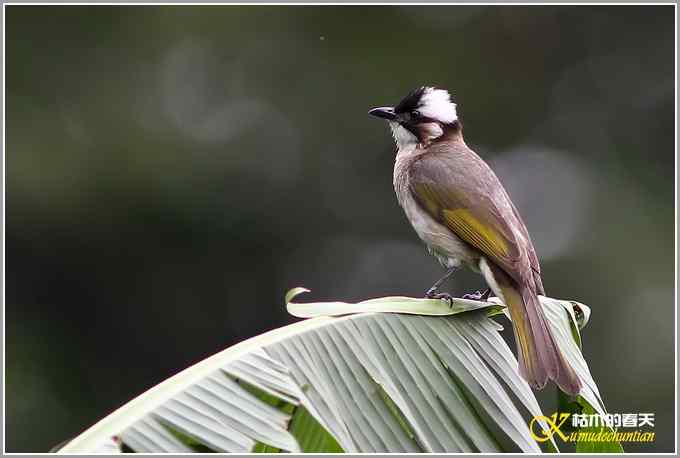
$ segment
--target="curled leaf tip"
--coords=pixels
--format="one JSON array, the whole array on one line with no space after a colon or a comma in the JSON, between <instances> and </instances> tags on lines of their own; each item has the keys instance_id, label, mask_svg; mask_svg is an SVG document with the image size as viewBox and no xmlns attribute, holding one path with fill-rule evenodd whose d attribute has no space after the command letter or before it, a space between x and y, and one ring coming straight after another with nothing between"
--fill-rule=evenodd
<instances>
[{"instance_id":1,"label":"curled leaf tip","mask_svg":"<svg viewBox=\"0 0 680 458\"><path fill-rule=\"evenodd\" d=\"M568 301L570 302L574 312L577 324L579 329L583 329L587 324L589 320L591 313L591 309L586 305L579 302L573 301Z\"/></svg>"},{"instance_id":2,"label":"curled leaf tip","mask_svg":"<svg viewBox=\"0 0 680 458\"><path fill-rule=\"evenodd\" d=\"M286 304L290 303L295 297L303 293L312 292L308 289L303 287L295 287L288 291L285 296L285 300Z\"/></svg>"}]
</instances>

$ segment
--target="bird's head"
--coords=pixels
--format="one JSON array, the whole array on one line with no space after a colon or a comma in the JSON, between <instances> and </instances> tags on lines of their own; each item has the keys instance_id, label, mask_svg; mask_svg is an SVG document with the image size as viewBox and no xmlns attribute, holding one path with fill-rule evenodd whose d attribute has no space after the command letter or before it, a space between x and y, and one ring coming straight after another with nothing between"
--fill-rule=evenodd
<instances>
[{"instance_id":1,"label":"bird's head","mask_svg":"<svg viewBox=\"0 0 680 458\"><path fill-rule=\"evenodd\" d=\"M458 120L456 109L456 104L451 101L450 93L446 90L433 87L423 86L412 91L394 107L380 107L371 109L368 114L388 120L399 149L412 148L419 144L427 145L444 134L446 130L456 125Z\"/></svg>"}]
</instances>

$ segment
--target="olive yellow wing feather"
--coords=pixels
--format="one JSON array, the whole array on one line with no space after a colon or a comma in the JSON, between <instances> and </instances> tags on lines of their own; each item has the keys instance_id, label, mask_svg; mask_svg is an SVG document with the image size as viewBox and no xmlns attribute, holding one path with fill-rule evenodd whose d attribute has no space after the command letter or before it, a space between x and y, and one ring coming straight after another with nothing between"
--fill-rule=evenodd
<instances>
[{"instance_id":1,"label":"olive yellow wing feather","mask_svg":"<svg viewBox=\"0 0 680 458\"><path fill-rule=\"evenodd\" d=\"M410 190L419 204L436 220L443 224L463 240L481 252L488 258L501 267L512 277L517 278L521 275L528 260L526 256L522 256L522 250L516 235L513 231L511 224L522 225L521 221L516 222L515 212L510 211L505 215L497 200L507 198L504 192L496 192L503 189L494 174L487 176L471 173L466 175L465 164L455 164L453 159L425 156L414 162L410 169L409 178ZM512 209L512 204L508 201L507 208Z\"/></svg>"}]
</instances>

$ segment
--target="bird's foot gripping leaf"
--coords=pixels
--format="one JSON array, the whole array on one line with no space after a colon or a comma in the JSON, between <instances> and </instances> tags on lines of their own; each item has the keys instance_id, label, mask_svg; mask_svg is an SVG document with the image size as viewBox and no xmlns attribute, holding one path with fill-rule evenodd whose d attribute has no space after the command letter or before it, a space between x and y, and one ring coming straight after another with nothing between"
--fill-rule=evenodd
<instances>
[{"instance_id":1,"label":"bird's foot gripping leaf","mask_svg":"<svg viewBox=\"0 0 680 458\"><path fill-rule=\"evenodd\" d=\"M466 299L480 301L487 301L491 293L491 289L487 288L484 292L482 292L478 290L474 293L464 294L461 299Z\"/></svg>"},{"instance_id":2,"label":"bird's foot gripping leaf","mask_svg":"<svg viewBox=\"0 0 680 458\"><path fill-rule=\"evenodd\" d=\"M432 288L426 292L425 297L429 299L440 299L446 301L450 305L448 306L453 307L453 297L448 293L438 293L436 292L436 288Z\"/></svg>"}]
</instances>

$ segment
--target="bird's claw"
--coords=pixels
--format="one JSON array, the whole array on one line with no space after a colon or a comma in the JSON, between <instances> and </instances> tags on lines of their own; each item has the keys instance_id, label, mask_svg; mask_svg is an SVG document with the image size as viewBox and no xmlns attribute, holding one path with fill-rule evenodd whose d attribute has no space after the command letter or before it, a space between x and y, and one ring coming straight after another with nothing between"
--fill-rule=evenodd
<instances>
[{"instance_id":1,"label":"bird's claw","mask_svg":"<svg viewBox=\"0 0 680 458\"><path fill-rule=\"evenodd\" d=\"M464 299L479 301L487 301L490 295L491 291L492 290L488 289L483 292L477 290L475 293L465 294L461 297Z\"/></svg>"},{"instance_id":2,"label":"bird's claw","mask_svg":"<svg viewBox=\"0 0 680 458\"><path fill-rule=\"evenodd\" d=\"M450 294L446 293L436 293L436 290L429 289L426 293L426 298L431 299L439 299L444 300L448 302L450 308L454 307L453 306L453 298Z\"/></svg>"}]
</instances>

